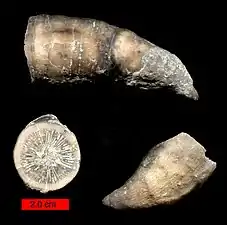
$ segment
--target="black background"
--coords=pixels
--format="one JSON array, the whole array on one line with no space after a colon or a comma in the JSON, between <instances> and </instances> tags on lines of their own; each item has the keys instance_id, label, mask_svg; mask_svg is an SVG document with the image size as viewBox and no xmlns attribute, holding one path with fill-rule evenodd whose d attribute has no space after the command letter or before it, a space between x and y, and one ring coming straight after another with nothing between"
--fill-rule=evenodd
<instances>
[{"instance_id":1,"label":"black background","mask_svg":"<svg viewBox=\"0 0 227 225\"><path fill-rule=\"evenodd\" d=\"M183 7L182 13L160 8L153 8L144 13L145 5L138 5L132 10L121 10L120 5L113 9L110 2L105 5L93 7L84 6L77 7L76 3L66 6L72 10L44 11L26 10L22 13L11 14L13 30L5 22L7 33L2 37L5 41L1 49L9 49L4 56L1 91L3 91L2 110L4 114L2 118L2 126L4 132L2 149L5 153L3 159L4 170L8 173L3 172L4 182L8 185L2 185L4 203L7 219L20 220L32 222L64 224L107 223L145 224L181 222L190 220L195 221L199 219L204 221L217 220L222 218L224 211L222 207L224 195L224 173L223 162L224 150L219 142L222 137L216 138L217 132L214 119L211 109L214 75L211 71L212 58L210 57L214 41L213 36L218 36L215 25L211 23L213 16L204 9L195 13L195 9L186 14L187 6ZM133 88L127 88L120 83L114 84L109 79L99 79L96 84L84 84L70 87L66 85L60 86L55 86L44 83L37 83L31 84L23 46L25 32L29 16L43 13L92 18L98 19L123 28L127 28L150 41L177 55L186 66L193 79L200 96L199 101L190 100L165 91L157 91L143 92ZM116 211L102 205L102 198L120 186L133 174L141 160L151 147L160 142L172 137L181 132L185 132L191 135L207 149L206 155L217 163L217 168L212 177L199 189L193 192L174 205L141 210ZM71 183L61 190L43 195L27 189L18 175L13 163L12 153L17 137L23 128L32 120L46 113L55 114L63 124L76 134L81 150L82 159L79 173ZM69 198L71 202L71 210L67 212L20 212L20 199L28 197L44 197Z\"/></svg>"}]
</instances>

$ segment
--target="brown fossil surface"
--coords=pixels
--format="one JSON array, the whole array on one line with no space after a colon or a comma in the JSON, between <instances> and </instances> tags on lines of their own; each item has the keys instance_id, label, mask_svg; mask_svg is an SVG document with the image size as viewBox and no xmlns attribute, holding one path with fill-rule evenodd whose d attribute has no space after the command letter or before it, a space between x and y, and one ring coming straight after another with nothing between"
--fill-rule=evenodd
<instances>
[{"instance_id":1,"label":"brown fossil surface","mask_svg":"<svg viewBox=\"0 0 227 225\"><path fill-rule=\"evenodd\" d=\"M185 133L181 133L176 136L166 141L159 144L149 151L148 155L144 159L132 177L128 179L124 185L118 189L117 189L103 199L103 204L117 209L134 208L145 208L160 205L173 203L189 193L199 184L204 183L216 168L216 163L212 161L205 156L205 151L204 147L188 134Z\"/></svg>"},{"instance_id":2,"label":"brown fossil surface","mask_svg":"<svg viewBox=\"0 0 227 225\"><path fill-rule=\"evenodd\" d=\"M37 15L29 18L25 38L25 44L24 48L32 80L39 79L45 79L52 83L63 83L68 82L75 83L83 81L91 81L101 74L107 74L114 67L118 68L120 72L115 80L123 80L127 86L136 86L142 89L152 89L165 87L169 87L177 93L196 100L198 99L198 94L193 85L193 81L186 68L178 57L140 37L130 30L118 28L105 22L92 19L74 18L58 15Z\"/></svg>"}]
</instances>

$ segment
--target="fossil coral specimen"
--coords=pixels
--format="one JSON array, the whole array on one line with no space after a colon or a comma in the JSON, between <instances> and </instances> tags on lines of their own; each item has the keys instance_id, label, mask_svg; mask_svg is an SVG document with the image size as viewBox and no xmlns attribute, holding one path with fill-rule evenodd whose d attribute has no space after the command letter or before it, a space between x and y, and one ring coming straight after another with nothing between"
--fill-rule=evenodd
<instances>
[{"instance_id":1,"label":"fossil coral specimen","mask_svg":"<svg viewBox=\"0 0 227 225\"><path fill-rule=\"evenodd\" d=\"M26 185L32 189L38 190L43 193L60 189L67 185L75 177L78 172L80 164L80 152L76 137L67 127L61 124L57 118L53 115L48 114L40 117L30 122L20 134L17 140L13 153L15 166L20 176Z\"/></svg>"},{"instance_id":2,"label":"fossil coral specimen","mask_svg":"<svg viewBox=\"0 0 227 225\"><path fill-rule=\"evenodd\" d=\"M194 189L199 184L203 183L212 173L216 167L216 163L208 159L205 155L205 148L194 139L186 133L181 133L176 136L164 142L159 144L152 149L150 151L132 177L121 187L117 189L103 199L103 204L117 209L132 208L144 208L156 205L173 203Z\"/></svg>"},{"instance_id":3,"label":"fossil coral specimen","mask_svg":"<svg viewBox=\"0 0 227 225\"><path fill-rule=\"evenodd\" d=\"M127 86L136 86L142 89L152 89L156 88L169 87L177 93L196 100L198 99L198 94L193 85L193 81L186 68L178 57L140 37L131 31L126 29L122 29L94 19L73 18L57 15L53 16L49 15L37 15L29 18L25 38L25 44L24 48L32 80L39 79L46 79L50 82L55 83L59 83L70 82L74 83L86 80L91 82L96 77L109 71L115 66L121 71L115 80L123 80Z\"/></svg>"}]
</instances>

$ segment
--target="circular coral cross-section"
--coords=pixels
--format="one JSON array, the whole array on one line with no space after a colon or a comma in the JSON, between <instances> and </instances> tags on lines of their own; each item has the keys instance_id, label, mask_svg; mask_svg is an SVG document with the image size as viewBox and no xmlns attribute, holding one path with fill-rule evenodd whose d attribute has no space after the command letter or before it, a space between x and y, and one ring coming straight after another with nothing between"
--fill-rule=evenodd
<instances>
[{"instance_id":1,"label":"circular coral cross-section","mask_svg":"<svg viewBox=\"0 0 227 225\"><path fill-rule=\"evenodd\" d=\"M14 149L14 162L19 175L27 186L44 193L60 189L70 183L77 174L80 166L80 149L76 137L66 126L62 125L54 115L44 115L29 123L20 134Z\"/></svg>"}]
</instances>

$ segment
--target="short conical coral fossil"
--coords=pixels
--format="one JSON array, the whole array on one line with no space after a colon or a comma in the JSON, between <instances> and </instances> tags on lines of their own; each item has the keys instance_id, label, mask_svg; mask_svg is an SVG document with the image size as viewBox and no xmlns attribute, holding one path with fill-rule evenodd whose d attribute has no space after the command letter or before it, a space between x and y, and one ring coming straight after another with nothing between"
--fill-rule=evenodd
<instances>
[{"instance_id":1,"label":"short conical coral fossil","mask_svg":"<svg viewBox=\"0 0 227 225\"><path fill-rule=\"evenodd\" d=\"M26 185L32 189L38 190L43 193L56 190L62 188L70 182L71 182L78 172L80 164L80 152L78 143L75 135L65 126L61 124L57 118L53 115L48 114L40 117L30 122L20 134L17 140L13 153L15 166L20 176Z\"/></svg>"},{"instance_id":2,"label":"short conical coral fossil","mask_svg":"<svg viewBox=\"0 0 227 225\"><path fill-rule=\"evenodd\" d=\"M32 80L43 79L53 83L64 83L68 82L75 83L83 81L91 81L101 75L110 71L113 67L117 67L121 72L116 76L116 80L123 80L126 85L131 86L135 86L142 89L150 89L168 87L177 93L193 99L198 99L198 94L193 85L193 81L186 68L178 57L140 37L131 31L126 29L122 29L94 19L72 18L66 16L54 15L37 15L29 18L28 24L25 36L25 46L24 48Z\"/></svg>"},{"instance_id":3,"label":"short conical coral fossil","mask_svg":"<svg viewBox=\"0 0 227 225\"><path fill-rule=\"evenodd\" d=\"M186 133L181 133L176 136L164 142L159 144L151 150L142 162L137 170L134 174L124 185L107 196L103 200L103 204L117 209L132 208L143 208L161 204L167 204L175 202L188 193L199 184L204 182L212 173L216 167L216 163L208 159L205 155L205 148L194 139Z\"/></svg>"}]
</instances>

